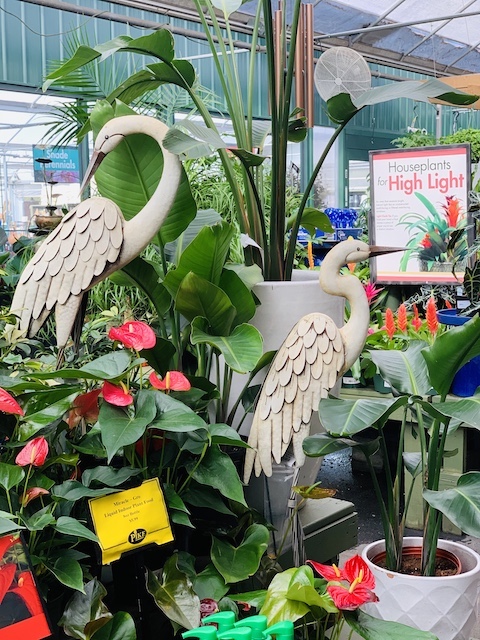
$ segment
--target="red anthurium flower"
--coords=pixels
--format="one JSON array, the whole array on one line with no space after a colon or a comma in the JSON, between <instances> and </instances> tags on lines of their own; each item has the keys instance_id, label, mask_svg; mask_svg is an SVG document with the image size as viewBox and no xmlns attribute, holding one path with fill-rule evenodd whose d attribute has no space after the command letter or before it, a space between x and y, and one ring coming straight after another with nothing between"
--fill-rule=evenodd
<instances>
[{"instance_id":1,"label":"red anthurium flower","mask_svg":"<svg viewBox=\"0 0 480 640\"><path fill-rule=\"evenodd\" d=\"M374 284L369 281L363 284L363 285L367 299L370 306L372 303L379 294L384 289L382 288L377 288Z\"/></svg>"},{"instance_id":2,"label":"red anthurium flower","mask_svg":"<svg viewBox=\"0 0 480 640\"><path fill-rule=\"evenodd\" d=\"M153 372L149 375L149 380L153 387L160 390L171 391L169 390L178 391L188 391L191 387L190 383L186 377L179 371L168 371L163 379L161 379Z\"/></svg>"},{"instance_id":3,"label":"red anthurium flower","mask_svg":"<svg viewBox=\"0 0 480 640\"><path fill-rule=\"evenodd\" d=\"M392 339L395 333L396 329L394 317L393 312L390 308L388 308L385 313L385 328L390 339Z\"/></svg>"},{"instance_id":4,"label":"red anthurium flower","mask_svg":"<svg viewBox=\"0 0 480 640\"><path fill-rule=\"evenodd\" d=\"M11 414L14 414L23 416L24 412L16 400L4 389L0 388L0 411Z\"/></svg>"},{"instance_id":5,"label":"red anthurium flower","mask_svg":"<svg viewBox=\"0 0 480 640\"><path fill-rule=\"evenodd\" d=\"M312 566L322 577L328 581L338 581L343 579L343 574L341 570L334 564L330 565L325 565L311 560L307 560L306 563Z\"/></svg>"},{"instance_id":6,"label":"red anthurium flower","mask_svg":"<svg viewBox=\"0 0 480 640\"><path fill-rule=\"evenodd\" d=\"M49 491L43 488L39 487L33 487L28 489L25 493L24 499L22 501L22 505L25 506L30 502L36 498L42 495L48 495Z\"/></svg>"},{"instance_id":7,"label":"red anthurium flower","mask_svg":"<svg viewBox=\"0 0 480 640\"><path fill-rule=\"evenodd\" d=\"M404 303L402 303L399 307L397 311L397 323L399 330L403 332L404 333L406 333L407 329L407 311Z\"/></svg>"},{"instance_id":8,"label":"red anthurium flower","mask_svg":"<svg viewBox=\"0 0 480 640\"><path fill-rule=\"evenodd\" d=\"M16 464L20 466L25 466L32 465L36 467L39 467L43 465L48 454L48 441L42 436L30 440L21 451L20 451L15 460Z\"/></svg>"},{"instance_id":9,"label":"red anthurium flower","mask_svg":"<svg viewBox=\"0 0 480 640\"><path fill-rule=\"evenodd\" d=\"M378 601L376 594L360 584L352 585L348 588L343 586L332 585L327 587L327 591L332 598L336 607L342 610L354 610L365 603Z\"/></svg>"},{"instance_id":10,"label":"red anthurium flower","mask_svg":"<svg viewBox=\"0 0 480 640\"><path fill-rule=\"evenodd\" d=\"M18 576L17 587L11 589L10 591L20 596L32 616L38 615L43 613L43 609L32 574L28 571L24 571Z\"/></svg>"},{"instance_id":11,"label":"red anthurium flower","mask_svg":"<svg viewBox=\"0 0 480 640\"><path fill-rule=\"evenodd\" d=\"M3 558L7 550L19 541L19 537L18 534L13 534L0 538L0 558Z\"/></svg>"},{"instance_id":12,"label":"red anthurium flower","mask_svg":"<svg viewBox=\"0 0 480 640\"><path fill-rule=\"evenodd\" d=\"M437 310L434 297L430 297L427 303L426 308L426 317L427 325L431 334L434 335L437 333L439 324L437 317Z\"/></svg>"},{"instance_id":13,"label":"red anthurium flower","mask_svg":"<svg viewBox=\"0 0 480 640\"><path fill-rule=\"evenodd\" d=\"M13 581L16 571L16 564L12 563L8 563L0 567L0 605L6 593L9 589Z\"/></svg>"},{"instance_id":14,"label":"red anthurium flower","mask_svg":"<svg viewBox=\"0 0 480 640\"><path fill-rule=\"evenodd\" d=\"M107 381L104 381L102 389L102 394L105 401L116 406L127 406L133 403L133 396L126 391L122 386L117 386Z\"/></svg>"},{"instance_id":15,"label":"red anthurium flower","mask_svg":"<svg viewBox=\"0 0 480 640\"><path fill-rule=\"evenodd\" d=\"M81 394L74 400L72 409L70 410L67 421L70 429L74 428L80 421L83 417L88 422L94 423L98 418L99 411L98 398L102 391L101 389L94 389L94 390Z\"/></svg>"},{"instance_id":16,"label":"red anthurium flower","mask_svg":"<svg viewBox=\"0 0 480 640\"><path fill-rule=\"evenodd\" d=\"M154 347L156 342L156 337L154 332L146 323L139 321L130 321L119 327L112 327L108 334L109 339L120 341L127 347L139 351L143 349L149 349Z\"/></svg>"}]
</instances>

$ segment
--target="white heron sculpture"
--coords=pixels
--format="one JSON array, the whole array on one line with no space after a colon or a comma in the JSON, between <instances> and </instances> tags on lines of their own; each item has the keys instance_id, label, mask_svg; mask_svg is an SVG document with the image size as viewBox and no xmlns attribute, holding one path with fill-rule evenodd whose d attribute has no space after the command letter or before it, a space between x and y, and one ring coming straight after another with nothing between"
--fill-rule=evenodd
<instances>
[{"instance_id":1,"label":"white heron sculpture","mask_svg":"<svg viewBox=\"0 0 480 640\"><path fill-rule=\"evenodd\" d=\"M111 119L101 130L96 139L93 154L81 187L82 191L106 155L115 149L126 136L133 134L146 134L156 140L162 149L164 162L163 172L157 188L148 202L131 220L126 221L119 207L111 200L101 197L92 197L82 202L67 214L43 242L22 273L15 291L10 311L19 317L19 327L31 338L37 333L51 312L55 310L57 344L60 358L71 333L80 310L85 293L96 284L127 264L143 250L159 230L173 203L181 177L181 165L177 157L164 149L162 143L168 127L153 117L130 115Z\"/></svg>"},{"instance_id":2,"label":"white heron sculpture","mask_svg":"<svg viewBox=\"0 0 480 640\"><path fill-rule=\"evenodd\" d=\"M321 266L319 274L320 287L328 294L345 297L350 305L350 318L343 327L338 328L330 317L322 313L310 313L299 320L277 352L262 387L256 408L248 441L251 448L246 451L244 481L248 482L253 469L258 477L263 470L266 476L272 476L272 458L278 464L291 442L297 466L301 466L305 459L301 444L309 432L312 413L317 410L320 399L327 396L339 377L350 368L361 352L365 342L370 318L369 304L362 284L356 276L348 274L341 275L340 270L345 264L364 261L371 257L405 249L369 246L361 241L349 239L338 244L328 252Z\"/></svg>"}]
</instances>

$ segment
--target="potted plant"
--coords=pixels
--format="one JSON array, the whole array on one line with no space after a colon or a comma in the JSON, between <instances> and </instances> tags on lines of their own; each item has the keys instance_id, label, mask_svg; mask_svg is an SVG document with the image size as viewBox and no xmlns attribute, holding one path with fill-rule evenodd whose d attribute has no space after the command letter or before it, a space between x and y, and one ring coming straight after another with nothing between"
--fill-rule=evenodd
<instances>
[{"instance_id":1,"label":"potted plant","mask_svg":"<svg viewBox=\"0 0 480 640\"><path fill-rule=\"evenodd\" d=\"M385 539L381 546L385 553L384 568L378 571L382 576L402 576L402 548L414 542L410 540L404 542L405 515L411 498L411 492L403 498L401 491L403 473L409 474L421 484L423 499L423 537L419 539L422 551L419 573L428 578L427 599L413 608L419 616L414 622L412 606L408 613L402 611L400 602L396 602L393 613L378 610L382 616L393 615L396 620L409 620L419 628L433 631L443 638L468 638L468 630L474 620L471 608L480 569L480 557L458 544L455 549L463 558L465 569L455 576L436 578L441 592L444 579L450 588L460 586L459 600L455 600L455 611L459 612L463 603L466 607L453 624L444 603L435 603L432 610L427 601L433 592L437 549L456 544L439 541L442 513L462 530L477 537L480 533L479 472L470 472L460 476L456 488L440 490L440 479L444 456L448 455L447 435L463 424L479 429L476 407L476 396L470 399L451 399L447 397L454 375L463 364L480 352L480 318L476 317L465 325L445 332L430 345L420 341L411 342L405 351L372 351L371 356L382 376L391 385L394 397L389 399L348 400L326 399L320 402L319 416L328 433L307 438L303 444L306 455L321 455L350 446L362 448L368 462L370 454L381 448L386 466L386 490L384 499L373 470L372 476L376 493L380 503ZM398 448L394 456L394 465L390 466L385 433L392 428L389 418L399 409L401 422ZM418 449L416 453L404 452L404 434L411 424L414 430ZM409 588L422 592L419 576L412 576L412 587L394 589L390 594L389 601L398 593L409 594ZM366 548L365 556L371 564L379 550L378 544ZM447 611L445 628L439 618L438 611ZM374 436L366 436L365 429L374 427ZM385 589L394 582L385 578ZM467 584L471 578L474 586Z\"/></svg>"},{"instance_id":2,"label":"potted plant","mask_svg":"<svg viewBox=\"0 0 480 640\"><path fill-rule=\"evenodd\" d=\"M57 208L56 204L54 202L57 196L53 192L53 186L58 183L53 179L53 175L51 171L47 171L47 166L53 162L50 158L43 157L34 159L41 165L46 192L47 204L45 207L45 214L41 214L37 213L34 218L36 226L40 229L50 230L56 227L60 222L62 218L61 214L56 214Z\"/></svg>"}]
</instances>

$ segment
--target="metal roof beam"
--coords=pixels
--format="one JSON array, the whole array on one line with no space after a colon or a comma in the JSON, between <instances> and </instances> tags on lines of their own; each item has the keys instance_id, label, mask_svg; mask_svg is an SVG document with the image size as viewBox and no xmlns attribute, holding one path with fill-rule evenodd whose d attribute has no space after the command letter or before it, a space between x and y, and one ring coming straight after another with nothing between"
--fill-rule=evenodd
<instances>
[{"instance_id":1,"label":"metal roof beam","mask_svg":"<svg viewBox=\"0 0 480 640\"><path fill-rule=\"evenodd\" d=\"M390 7L381 15L380 15L369 25L370 27L375 26L378 24L397 8L401 5L404 4L405 0L398 0ZM351 44L355 43L361 36L360 33L351 40Z\"/></svg>"}]
</instances>

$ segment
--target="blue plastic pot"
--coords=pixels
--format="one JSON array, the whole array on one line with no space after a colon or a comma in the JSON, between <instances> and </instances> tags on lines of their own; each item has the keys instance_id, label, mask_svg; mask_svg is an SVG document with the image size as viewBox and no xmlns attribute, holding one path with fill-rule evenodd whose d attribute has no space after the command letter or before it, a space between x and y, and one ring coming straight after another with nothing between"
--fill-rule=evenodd
<instances>
[{"instance_id":1,"label":"blue plastic pot","mask_svg":"<svg viewBox=\"0 0 480 640\"><path fill-rule=\"evenodd\" d=\"M462 397L468 397L472 396L480 385L480 356L476 356L462 367L455 376L452 382L451 389L452 394ZM459 316L456 309L447 309L437 313L438 320L443 324L451 326L461 326L471 319L466 316Z\"/></svg>"}]
</instances>

